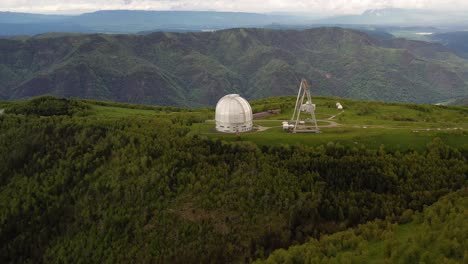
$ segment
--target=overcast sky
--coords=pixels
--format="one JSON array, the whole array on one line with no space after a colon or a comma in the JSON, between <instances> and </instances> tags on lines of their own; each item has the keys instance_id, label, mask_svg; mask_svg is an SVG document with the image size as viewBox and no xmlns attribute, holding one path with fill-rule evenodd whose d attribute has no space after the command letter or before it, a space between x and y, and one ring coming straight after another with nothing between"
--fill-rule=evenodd
<instances>
[{"instance_id":1,"label":"overcast sky","mask_svg":"<svg viewBox=\"0 0 468 264\"><path fill-rule=\"evenodd\" d=\"M357 14L369 9L382 8L386 7L407 8L442 10L459 10L463 9L468 10L468 0L0 0L0 10L5 11L9 11L43 13L62 13L66 14L75 13L80 13L98 10L121 9L156 10L206 10L229 11L258 12L301 12L325 14Z\"/></svg>"}]
</instances>

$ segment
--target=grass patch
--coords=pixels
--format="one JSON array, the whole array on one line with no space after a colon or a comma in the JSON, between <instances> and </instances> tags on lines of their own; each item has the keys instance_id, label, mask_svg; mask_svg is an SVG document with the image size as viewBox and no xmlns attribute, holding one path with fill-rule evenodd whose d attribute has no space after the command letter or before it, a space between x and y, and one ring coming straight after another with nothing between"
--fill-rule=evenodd
<instances>
[{"instance_id":1,"label":"grass patch","mask_svg":"<svg viewBox=\"0 0 468 264\"><path fill-rule=\"evenodd\" d=\"M92 111L93 114L97 116L108 117L117 117L138 116L155 116L160 113L159 112L154 110L136 109L111 106L92 105L91 107Z\"/></svg>"}]
</instances>

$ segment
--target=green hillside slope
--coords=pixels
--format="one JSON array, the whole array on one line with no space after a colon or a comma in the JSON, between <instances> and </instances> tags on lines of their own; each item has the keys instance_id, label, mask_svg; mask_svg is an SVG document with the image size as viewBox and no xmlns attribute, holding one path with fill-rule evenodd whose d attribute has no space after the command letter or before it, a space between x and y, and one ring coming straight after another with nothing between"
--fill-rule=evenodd
<instances>
[{"instance_id":1,"label":"green hillside slope","mask_svg":"<svg viewBox=\"0 0 468 264\"><path fill-rule=\"evenodd\" d=\"M402 220L406 210L420 211L443 196L467 186L468 152L462 145L447 145L437 138L420 150L391 151L384 147L344 146L338 144L304 145L258 145L251 142L229 142L208 137L198 127L213 117L213 109L187 110L169 107L156 107L97 101L41 97L25 102L0 102L0 108L6 111L0 115L0 256L1 263L65 263L69 262L104 263L168 263L236 263L266 258L274 250L304 243L310 239L337 232L377 219ZM418 109L431 108L437 116L438 107L412 105ZM447 107L447 111L459 112L463 118L462 108ZM359 122L359 118L350 115L347 122ZM359 132L364 138L369 132L364 129ZM309 140L313 142L315 134L309 134ZM463 136L465 131L451 132Z\"/></svg>"},{"instance_id":2,"label":"green hillside slope","mask_svg":"<svg viewBox=\"0 0 468 264\"><path fill-rule=\"evenodd\" d=\"M405 211L399 220L401 224L397 225L387 221L374 221L349 230L331 235L322 236L319 240L313 239L304 245L294 246L286 250L279 250L275 252L265 261L259 261L255 263L422 263L466 263L468 259L468 209L468 189L464 189L444 197L436 203L428 207L421 213L414 214L412 210Z\"/></svg>"},{"instance_id":3,"label":"green hillside slope","mask_svg":"<svg viewBox=\"0 0 468 264\"><path fill-rule=\"evenodd\" d=\"M452 32L435 34L430 36L431 41L432 40L440 43L455 51L460 57L468 58L468 32L464 31L459 31L461 32Z\"/></svg>"},{"instance_id":4,"label":"green hillside slope","mask_svg":"<svg viewBox=\"0 0 468 264\"><path fill-rule=\"evenodd\" d=\"M251 29L235 29L215 32L179 34L169 33L156 33L148 35L47 35L21 40L0 40L0 99L21 99L43 94L149 104L189 106L213 105L221 97L227 93L239 93L250 99L263 97L296 94L300 77L310 79L315 94L330 95L370 100L413 102L437 102L466 95L468 91L468 63L440 45L406 40L378 40L356 31L333 28L321 28L302 31Z\"/></svg>"}]
</instances>

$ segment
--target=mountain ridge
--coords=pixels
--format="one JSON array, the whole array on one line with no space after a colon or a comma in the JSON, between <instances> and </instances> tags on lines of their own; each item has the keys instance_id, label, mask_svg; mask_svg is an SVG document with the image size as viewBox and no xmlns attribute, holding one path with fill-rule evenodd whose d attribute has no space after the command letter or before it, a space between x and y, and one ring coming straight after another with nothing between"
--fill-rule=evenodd
<instances>
[{"instance_id":1,"label":"mountain ridge","mask_svg":"<svg viewBox=\"0 0 468 264\"><path fill-rule=\"evenodd\" d=\"M458 32L453 32L434 34L430 36L431 40L438 42L451 49L455 51L458 56L468 59L468 31L456 31Z\"/></svg>"},{"instance_id":2,"label":"mountain ridge","mask_svg":"<svg viewBox=\"0 0 468 264\"><path fill-rule=\"evenodd\" d=\"M93 33L118 33L122 34L135 33L143 31L169 31L173 30L180 31L184 30L189 31L200 31L210 29L222 29L238 27L261 27L275 23L288 24L305 23L313 20L305 17L291 15L254 13L248 12L191 11L163 11L141 10L100 10L93 12L85 13L77 15L51 15L9 12L0 12L0 32L4 35L33 35L51 32L70 32Z\"/></svg>"},{"instance_id":3,"label":"mountain ridge","mask_svg":"<svg viewBox=\"0 0 468 264\"><path fill-rule=\"evenodd\" d=\"M389 8L383 8L381 9L369 9L357 15L344 15L331 17L317 20L315 23L320 24L343 24L366 25L409 26L429 26L427 25L436 26L434 25L441 26L468 25L468 21L463 11L454 11L448 12L435 10L415 9Z\"/></svg>"},{"instance_id":4,"label":"mountain ridge","mask_svg":"<svg viewBox=\"0 0 468 264\"><path fill-rule=\"evenodd\" d=\"M257 27L262 28L274 25L293 26L298 28L340 25L348 27L365 26L371 25L376 26L420 27L435 26L440 27L438 31L444 32L464 30L468 29L468 20L463 12L454 11L444 12L429 10L386 8L382 9L371 9L357 15L341 15L331 16L323 14L289 13L220 12L216 11L167 11L145 10L102 10L74 15L53 15L26 13L6 12L0 11L0 30L2 36L33 35L51 32L109 33L118 33L123 34L154 31L179 32L185 32L244 27Z\"/></svg>"},{"instance_id":5,"label":"mountain ridge","mask_svg":"<svg viewBox=\"0 0 468 264\"><path fill-rule=\"evenodd\" d=\"M71 35L67 34L44 35L22 40L0 40L0 50L3 55L0 59L0 96L4 99L22 99L44 94L92 99L104 99L135 103L192 106L213 105L225 93L240 93L250 99L272 96L295 94L299 78L306 78L311 81L315 94L375 100L430 103L467 95L468 68L466 61L452 54L450 50L439 44L397 39L375 39L361 32L336 28L321 28L302 31L282 30L247 29L242 28L214 32L198 33L155 33L147 35Z\"/></svg>"}]
</instances>

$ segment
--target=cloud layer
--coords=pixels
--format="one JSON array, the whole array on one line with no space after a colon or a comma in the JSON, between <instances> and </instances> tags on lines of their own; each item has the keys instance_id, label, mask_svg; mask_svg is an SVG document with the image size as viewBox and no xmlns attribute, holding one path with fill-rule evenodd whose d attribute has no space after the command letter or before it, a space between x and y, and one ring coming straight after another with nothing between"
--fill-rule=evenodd
<instances>
[{"instance_id":1,"label":"cloud layer","mask_svg":"<svg viewBox=\"0 0 468 264\"><path fill-rule=\"evenodd\" d=\"M468 0L265 0L261 1L249 0L77 0L66 2L62 0L1 0L0 5L0 10L5 11L30 12L43 13L76 13L107 9L128 9L151 10L206 10L229 11L260 12L301 12L335 14L353 14L360 13L368 9L391 7L400 8L409 8L443 10L458 10L463 9L468 10Z\"/></svg>"}]
</instances>

